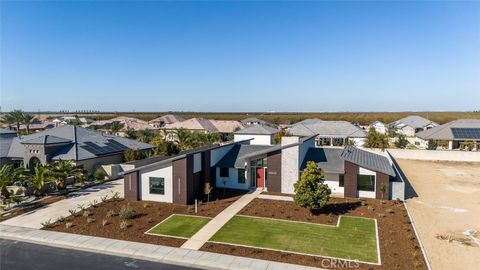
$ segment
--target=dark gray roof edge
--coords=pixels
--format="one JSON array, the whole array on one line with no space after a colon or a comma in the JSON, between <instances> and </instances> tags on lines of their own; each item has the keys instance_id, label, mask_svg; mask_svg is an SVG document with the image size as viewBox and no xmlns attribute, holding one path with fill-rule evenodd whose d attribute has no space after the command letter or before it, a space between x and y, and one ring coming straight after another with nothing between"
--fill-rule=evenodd
<instances>
[{"instance_id":1,"label":"dark gray roof edge","mask_svg":"<svg viewBox=\"0 0 480 270\"><path fill-rule=\"evenodd\" d=\"M191 152L187 153L181 153L170 158L161 161L153 162L153 163L129 170L125 171L124 174L126 174L141 170L148 169L154 167L163 165L179 159L185 158L186 156L195 154L211 150L214 150L219 148L237 144L241 144L241 143L249 141L254 139L247 139L242 141L232 142L227 144L215 146L213 146L209 148L203 148L196 151Z\"/></svg>"},{"instance_id":2,"label":"dark gray roof edge","mask_svg":"<svg viewBox=\"0 0 480 270\"><path fill-rule=\"evenodd\" d=\"M343 160L356 164L362 167L373 171L383 173L394 177L397 175L396 174L388 158L382 155L381 155L368 151L358 148L350 146L344 148L344 150L340 156ZM383 159L388 163L391 170L387 172L387 171L380 170L380 168L376 168L369 166L366 164L359 164L362 162L357 162L351 159L345 159L344 154L345 151L350 148L354 148L361 151L378 156L379 159Z\"/></svg>"}]
</instances>

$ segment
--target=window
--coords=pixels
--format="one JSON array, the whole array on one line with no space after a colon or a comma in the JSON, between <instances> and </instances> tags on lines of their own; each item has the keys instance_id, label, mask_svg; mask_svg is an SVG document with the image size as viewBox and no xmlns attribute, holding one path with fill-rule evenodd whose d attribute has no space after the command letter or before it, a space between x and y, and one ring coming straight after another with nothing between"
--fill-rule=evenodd
<instances>
[{"instance_id":1,"label":"window","mask_svg":"<svg viewBox=\"0 0 480 270\"><path fill-rule=\"evenodd\" d=\"M229 168L227 168L221 167L220 170L220 177L229 177Z\"/></svg>"},{"instance_id":2,"label":"window","mask_svg":"<svg viewBox=\"0 0 480 270\"><path fill-rule=\"evenodd\" d=\"M153 194L159 194L164 195L165 193L165 179L160 177L149 177L149 183L150 193Z\"/></svg>"},{"instance_id":3,"label":"window","mask_svg":"<svg viewBox=\"0 0 480 270\"><path fill-rule=\"evenodd\" d=\"M243 184L246 182L245 177L245 170L243 169L238 169L238 183Z\"/></svg>"},{"instance_id":4,"label":"window","mask_svg":"<svg viewBox=\"0 0 480 270\"><path fill-rule=\"evenodd\" d=\"M344 187L344 174L340 174L339 177L339 187Z\"/></svg>"},{"instance_id":5,"label":"window","mask_svg":"<svg viewBox=\"0 0 480 270\"><path fill-rule=\"evenodd\" d=\"M375 189L375 176L373 175L358 175L357 182L357 188L358 190L367 191L374 191Z\"/></svg>"}]
</instances>

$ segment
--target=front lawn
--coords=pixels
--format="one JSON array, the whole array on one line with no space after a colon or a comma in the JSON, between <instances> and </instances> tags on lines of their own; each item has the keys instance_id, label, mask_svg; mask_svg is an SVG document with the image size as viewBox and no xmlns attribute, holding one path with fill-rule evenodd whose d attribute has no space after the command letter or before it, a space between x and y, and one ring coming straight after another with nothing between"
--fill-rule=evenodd
<instances>
[{"instance_id":1,"label":"front lawn","mask_svg":"<svg viewBox=\"0 0 480 270\"><path fill-rule=\"evenodd\" d=\"M198 216L183 215L173 214L168 218L152 228L145 233L158 235L171 236L185 238L189 238L195 234L199 230L211 220L211 218Z\"/></svg>"},{"instance_id":2,"label":"front lawn","mask_svg":"<svg viewBox=\"0 0 480 270\"><path fill-rule=\"evenodd\" d=\"M320 256L325 256L363 261L367 262L378 263L377 255L376 226L374 219L341 216L339 227L310 223L302 223L279 220L245 216L235 216L210 239L210 241L250 246L255 247L294 252Z\"/></svg>"}]
</instances>

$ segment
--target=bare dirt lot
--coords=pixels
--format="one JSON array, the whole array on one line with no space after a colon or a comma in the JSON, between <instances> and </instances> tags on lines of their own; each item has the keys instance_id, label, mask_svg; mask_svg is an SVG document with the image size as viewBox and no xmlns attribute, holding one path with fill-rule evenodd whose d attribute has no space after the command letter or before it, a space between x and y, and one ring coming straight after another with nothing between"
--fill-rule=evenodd
<instances>
[{"instance_id":1,"label":"bare dirt lot","mask_svg":"<svg viewBox=\"0 0 480 270\"><path fill-rule=\"evenodd\" d=\"M407 160L397 159L398 163L410 182L417 196L407 200L407 205L412 215L413 220L426 250L433 269L477 269L480 264L480 248L462 233L467 230L472 229L480 231L480 163L468 162L433 161Z\"/></svg>"}]
</instances>

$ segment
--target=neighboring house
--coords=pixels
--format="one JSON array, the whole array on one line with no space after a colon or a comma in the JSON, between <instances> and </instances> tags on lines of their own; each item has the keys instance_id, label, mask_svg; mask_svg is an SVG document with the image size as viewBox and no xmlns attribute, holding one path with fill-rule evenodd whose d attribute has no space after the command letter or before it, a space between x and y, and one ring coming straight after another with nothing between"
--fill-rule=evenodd
<instances>
[{"instance_id":1,"label":"neighboring house","mask_svg":"<svg viewBox=\"0 0 480 270\"><path fill-rule=\"evenodd\" d=\"M286 130L292 135L304 137L316 135L316 146L342 146L347 144L350 142L357 146L363 146L367 133L362 129L346 121L325 121L318 119L307 119L289 126Z\"/></svg>"},{"instance_id":2,"label":"neighboring house","mask_svg":"<svg viewBox=\"0 0 480 270\"><path fill-rule=\"evenodd\" d=\"M28 128L32 134L33 133L38 132L53 128L59 125L52 121L45 121L43 122L39 122L33 123L28 126ZM20 131L26 131L27 129L27 125L23 124L21 124L20 127ZM17 130L17 126L12 124L10 128L13 130Z\"/></svg>"},{"instance_id":3,"label":"neighboring house","mask_svg":"<svg viewBox=\"0 0 480 270\"><path fill-rule=\"evenodd\" d=\"M243 128L240 122L231 120L211 120L203 118L192 118L187 120L167 125L163 128L166 130L171 130L184 129L192 132L213 133L219 133L223 136L234 133L234 132ZM170 132L167 138L170 141L175 139L175 134Z\"/></svg>"},{"instance_id":4,"label":"neighboring house","mask_svg":"<svg viewBox=\"0 0 480 270\"><path fill-rule=\"evenodd\" d=\"M269 191L290 194L294 194L294 184L298 179L307 161L313 161L325 171L325 183L329 185L336 196L356 197L383 198L380 187L385 186L386 192L384 199L404 199L404 183L397 179L390 160L385 156L352 147L348 147L344 149L334 148L315 148L315 135L305 138L300 138L296 136L282 137L281 145L260 145L250 144L252 140L237 141L226 145L206 147L192 150L160 161L147 164L125 172L124 176L125 198L132 200L148 200L184 204L192 204L197 199L203 198L204 183L209 182L212 186L246 190L254 188L261 188Z\"/></svg>"},{"instance_id":5,"label":"neighboring house","mask_svg":"<svg viewBox=\"0 0 480 270\"><path fill-rule=\"evenodd\" d=\"M432 128L439 125L438 124L423 117L414 115L415 116L409 116L396 121L390 124L389 127L395 129L398 134L404 135L408 137L414 137L415 133Z\"/></svg>"},{"instance_id":6,"label":"neighboring house","mask_svg":"<svg viewBox=\"0 0 480 270\"><path fill-rule=\"evenodd\" d=\"M55 126L70 124L74 124L87 125L93 123L94 121L95 120L83 117L68 116L64 116L64 117L57 118L53 120L52 121L52 122L58 124Z\"/></svg>"},{"instance_id":7,"label":"neighboring house","mask_svg":"<svg viewBox=\"0 0 480 270\"><path fill-rule=\"evenodd\" d=\"M244 126L260 125L264 125L273 126L271 127L275 126L273 124L257 118L255 118L249 117L251 118L247 118L240 121Z\"/></svg>"},{"instance_id":8,"label":"neighboring house","mask_svg":"<svg viewBox=\"0 0 480 270\"><path fill-rule=\"evenodd\" d=\"M480 151L480 119L459 119L416 133L415 144L420 148L427 148L429 140L436 141L439 148L454 149L461 149L465 148L465 143L474 142L475 146L473 150Z\"/></svg>"},{"instance_id":9,"label":"neighboring house","mask_svg":"<svg viewBox=\"0 0 480 270\"><path fill-rule=\"evenodd\" d=\"M266 125L262 125L258 124L259 125L252 125L244 129L234 132L234 142L243 141L249 139L253 139L249 144L258 145L272 145L274 142L274 136L279 130L272 127Z\"/></svg>"},{"instance_id":10,"label":"neighboring house","mask_svg":"<svg viewBox=\"0 0 480 270\"><path fill-rule=\"evenodd\" d=\"M367 131L371 128L374 128L376 131L377 132L381 134L386 134L388 133L388 129L387 125L379 121L376 121L374 122L368 126Z\"/></svg>"},{"instance_id":11,"label":"neighboring house","mask_svg":"<svg viewBox=\"0 0 480 270\"><path fill-rule=\"evenodd\" d=\"M15 138L11 141L7 156L9 160L24 163L25 167L31 168L38 163L45 165L60 160L72 160L76 165L83 166L87 171L91 172L100 165L113 164L117 164L122 162L124 153L127 149L132 149L142 151L150 150L153 146L149 144L143 143L133 140L109 135L105 135L99 132L83 128L78 126L65 125L30 135Z\"/></svg>"},{"instance_id":12,"label":"neighboring house","mask_svg":"<svg viewBox=\"0 0 480 270\"><path fill-rule=\"evenodd\" d=\"M0 167L7 163L8 163L8 153L12 142L17 136L17 135L16 131L0 128Z\"/></svg>"},{"instance_id":13,"label":"neighboring house","mask_svg":"<svg viewBox=\"0 0 480 270\"><path fill-rule=\"evenodd\" d=\"M156 128L148 124L148 122L136 118L121 116L106 120L102 120L96 121L86 126L86 127L103 132L109 134L111 133L111 126L113 122L118 122L121 126L120 131L112 135L125 137L125 133L128 129L132 129L136 131L153 130L157 130Z\"/></svg>"},{"instance_id":14,"label":"neighboring house","mask_svg":"<svg viewBox=\"0 0 480 270\"><path fill-rule=\"evenodd\" d=\"M167 114L149 121L149 124L157 128L162 128L168 125L179 122L186 121L183 118L176 115L171 114Z\"/></svg>"}]
</instances>

